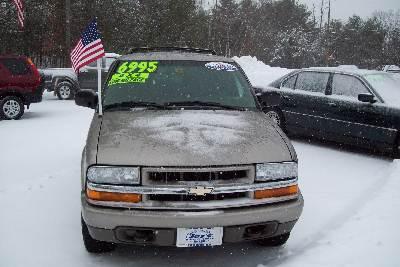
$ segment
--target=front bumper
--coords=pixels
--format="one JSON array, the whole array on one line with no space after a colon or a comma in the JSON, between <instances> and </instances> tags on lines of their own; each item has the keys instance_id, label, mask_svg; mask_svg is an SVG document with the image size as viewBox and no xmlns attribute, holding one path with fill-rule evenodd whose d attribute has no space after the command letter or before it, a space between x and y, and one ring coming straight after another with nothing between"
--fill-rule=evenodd
<instances>
[{"instance_id":1,"label":"front bumper","mask_svg":"<svg viewBox=\"0 0 400 267\"><path fill-rule=\"evenodd\" d=\"M294 200L278 203L259 206L225 209L206 211L167 211L107 208L94 206L88 203L83 193L81 198L82 206L82 215L92 237L97 240L119 243L131 243L173 246L176 238L176 228L224 227L224 242L235 242L265 238L276 236L291 231L301 214L304 203L302 196ZM141 231L147 231L152 233L152 238L136 239L129 239L129 232L134 232L138 229ZM252 229L263 229L257 233L247 234L248 229Z\"/></svg>"}]
</instances>

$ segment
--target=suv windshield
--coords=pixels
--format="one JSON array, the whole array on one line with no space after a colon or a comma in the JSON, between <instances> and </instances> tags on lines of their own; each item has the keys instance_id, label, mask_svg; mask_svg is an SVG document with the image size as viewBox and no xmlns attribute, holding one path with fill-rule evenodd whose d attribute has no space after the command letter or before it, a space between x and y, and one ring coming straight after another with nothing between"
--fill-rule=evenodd
<instances>
[{"instance_id":1,"label":"suv windshield","mask_svg":"<svg viewBox=\"0 0 400 267\"><path fill-rule=\"evenodd\" d=\"M146 106L155 106L159 105L172 106L205 106L225 108L250 109L256 109L256 102L251 92L250 85L236 65L220 62L173 61L121 61L110 76L104 91L104 107L126 106L131 102L133 107L142 103Z\"/></svg>"},{"instance_id":2,"label":"suv windshield","mask_svg":"<svg viewBox=\"0 0 400 267\"><path fill-rule=\"evenodd\" d=\"M372 74L364 75L364 77L373 87L376 91L383 99L387 104L400 107L400 80L395 78L395 74L383 73L378 74Z\"/></svg>"}]
</instances>

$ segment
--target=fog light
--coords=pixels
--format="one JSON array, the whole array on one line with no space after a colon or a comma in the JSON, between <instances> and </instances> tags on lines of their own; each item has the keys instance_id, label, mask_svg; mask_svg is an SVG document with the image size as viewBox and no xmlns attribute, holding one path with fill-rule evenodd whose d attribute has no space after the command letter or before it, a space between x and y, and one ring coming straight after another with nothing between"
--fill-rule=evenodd
<instances>
[{"instance_id":1,"label":"fog light","mask_svg":"<svg viewBox=\"0 0 400 267\"><path fill-rule=\"evenodd\" d=\"M280 188L270 189L255 191L254 196L255 199L274 198L278 197L289 196L293 195L298 194L299 190L298 185L292 185L294 186L284 187Z\"/></svg>"},{"instance_id":2,"label":"fog light","mask_svg":"<svg viewBox=\"0 0 400 267\"><path fill-rule=\"evenodd\" d=\"M98 191L87 189L86 193L89 200L100 201L118 202L137 203L141 202L142 197L140 194L124 193L120 193L108 192Z\"/></svg>"}]
</instances>

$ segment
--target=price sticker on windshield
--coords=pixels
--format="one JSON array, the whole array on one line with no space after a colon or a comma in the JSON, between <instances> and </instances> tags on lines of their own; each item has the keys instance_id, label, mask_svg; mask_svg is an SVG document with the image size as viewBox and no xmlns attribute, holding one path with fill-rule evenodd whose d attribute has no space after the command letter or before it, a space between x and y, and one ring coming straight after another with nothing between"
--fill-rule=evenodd
<instances>
[{"instance_id":1,"label":"price sticker on windshield","mask_svg":"<svg viewBox=\"0 0 400 267\"><path fill-rule=\"evenodd\" d=\"M123 73L121 74L117 73L113 75L108 84L109 86L119 84L139 83L145 83L148 79L150 75L149 73Z\"/></svg>"},{"instance_id":2,"label":"price sticker on windshield","mask_svg":"<svg viewBox=\"0 0 400 267\"><path fill-rule=\"evenodd\" d=\"M126 61L121 64L117 69L116 73L113 74L108 84L109 86L114 85L120 84L139 83L146 83L150 76L152 74L157 71L159 62L155 61Z\"/></svg>"}]
</instances>

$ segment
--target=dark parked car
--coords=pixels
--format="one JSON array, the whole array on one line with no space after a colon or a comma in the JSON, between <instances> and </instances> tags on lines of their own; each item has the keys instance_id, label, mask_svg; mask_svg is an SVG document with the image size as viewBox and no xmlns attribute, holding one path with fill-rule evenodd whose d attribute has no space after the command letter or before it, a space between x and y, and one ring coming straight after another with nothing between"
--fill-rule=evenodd
<instances>
[{"instance_id":1,"label":"dark parked car","mask_svg":"<svg viewBox=\"0 0 400 267\"><path fill-rule=\"evenodd\" d=\"M24 113L25 105L29 108L30 104L33 103L41 102L44 88L44 83L43 74L40 73L30 59L24 56L0 56L0 119L15 120L21 118Z\"/></svg>"},{"instance_id":2,"label":"dark parked car","mask_svg":"<svg viewBox=\"0 0 400 267\"><path fill-rule=\"evenodd\" d=\"M94 62L86 66L79 70L78 77L79 85L81 89L91 89L97 91L98 89L98 79L97 62ZM102 81L103 85L108 75L108 71L112 63L120 56L119 54L111 53L106 53L106 55L102 60Z\"/></svg>"},{"instance_id":3,"label":"dark parked car","mask_svg":"<svg viewBox=\"0 0 400 267\"><path fill-rule=\"evenodd\" d=\"M400 67L399 67L395 65L385 65L382 70L383 71L393 73L400 73Z\"/></svg>"},{"instance_id":4,"label":"dark parked car","mask_svg":"<svg viewBox=\"0 0 400 267\"><path fill-rule=\"evenodd\" d=\"M72 68L54 68L42 69L45 74L45 86L48 92L53 92L61 100L67 100L74 99L75 93L80 89L91 89L97 91L97 62L93 62L87 66L83 67L78 75L74 72ZM110 66L120 55L113 53L106 53L105 57L101 61L102 81L104 82L108 74L108 70Z\"/></svg>"},{"instance_id":5,"label":"dark parked car","mask_svg":"<svg viewBox=\"0 0 400 267\"><path fill-rule=\"evenodd\" d=\"M390 153L398 158L400 147L399 137L400 123L400 85L399 80L395 79L393 74L377 71L335 68L311 68L294 71L276 81L272 82L266 90L269 94L278 94L282 97L280 107L266 110L267 114L277 122L285 130L290 134L317 138L366 148L385 153Z\"/></svg>"},{"instance_id":6,"label":"dark parked car","mask_svg":"<svg viewBox=\"0 0 400 267\"><path fill-rule=\"evenodd\" d=\"M66 100L73 99L76 91L79 89L78 79L76 74L72 68L49 68L41 70L45 73L45 88L48 92L52 92L61 100Z\"/></svg>"}]
</instances>

